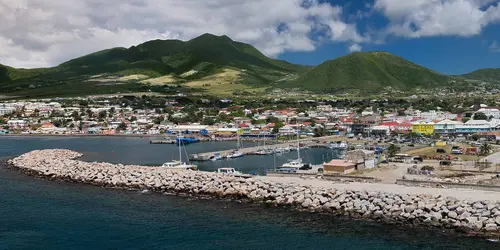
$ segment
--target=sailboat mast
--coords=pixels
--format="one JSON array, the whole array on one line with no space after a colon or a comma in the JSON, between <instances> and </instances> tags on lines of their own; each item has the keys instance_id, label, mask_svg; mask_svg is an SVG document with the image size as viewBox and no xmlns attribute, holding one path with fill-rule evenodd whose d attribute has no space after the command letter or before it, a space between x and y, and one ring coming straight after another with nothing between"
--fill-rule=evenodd
<instances>
[{"instance_id":1,"label":"sailboat mast","mask_svg":"<svg viewBox=\"0 0 500 250\"><path fill-rule=\"evenodd\" d=\"M299 138L300 140L299 133L299 129L298 120L297 122L297 147L298 159L300 159L300 142Z\"/></svg>"},{"instance_id":2,"label":"sailboat mast","mask_svg":"<svg viewBox=\"0 0 500 250\"><path fill-rule=\"evenodd\" d=\"M182 162L182 140L180 136L178 137L179 143L178 147L179 149L179 161Z\"/></svg>"}]
</instances>

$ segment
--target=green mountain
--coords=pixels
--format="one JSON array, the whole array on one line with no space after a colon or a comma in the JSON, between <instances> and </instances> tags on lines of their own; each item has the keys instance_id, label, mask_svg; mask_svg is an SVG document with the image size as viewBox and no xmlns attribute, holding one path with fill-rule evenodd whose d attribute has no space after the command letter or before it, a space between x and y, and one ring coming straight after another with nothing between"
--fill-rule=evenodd
<instances>
[{"instance_id":1,"label":"green mountain","mask_svg":"<svg viewBox=\"0 0 500 250\"><path fill-rule=\"evenodd\" d=\"M386 52L357 52L332 60L327 61L315 67L291 64L285 61L268 58L253 46L232 40L228 37L205 34L189 41L171 40L153 40L128 48L113 48L97 52L71 60L52 68L21 69L0 65L0 93L23 97L78 95L147 92L175 93L179 91L198 91L221 95L263 93L272 88L288 89L293 88L322 93L378 93L388 91L413 91L417 89L428 91L445 87L459 91L466 91L479 80L500 82L500 69L488 69L480 70L461 76L446 76Z\"/></svg>"},{"instance_id":2,"label":"green mountain","mask_svg":"<svg viewBox=\"0 0 500 250\"><path fill-rule=\"evenodd\" d=\"M1 67L0 74L0 88L4 92L13 92L25 90L29 92L38 92L28 89L54 88L69 84L78 84L87 83L82 87L89 88L91 83L110 86L111 82L131 85L129 80L124 80L120 77L131 75L140 75L140 79L161 77L167 75L172 78L168 82L181 83L201 79L205 77L225 72L230 69L234 71L237 76L232 77L230 83L238 83L252 85L249 87L266 86L278 79L305 71L308 67L268 58L259 51L250 45L233 41L229 37L205 34L186 42L178 40L155 40L127 48L113 48L97 52L65 62L55 67L40 69L15 69L8 67ZM138 91L146 89L143 84L137 84ZM218 81L217 76L213 81Z\"/></svg>"},{"instance_id":3,"label":"green mountain","mask_svg":"<svg viewBox=\"0 0 500 250\"><path fill-rule=\"evenodd\" d=\"M400 90L408 90L416 88L428 89L448 83L450 79L449 77L413 63L402 58L386 52L356 52L336 59L327 61L305 73L295 80L281 85L283 87L298 87L304 89L315 91L340 92L345 92L361 90L365 92L378 92L389 88Z\"/></svg>"},{"instance_id":4,"label":"green mountain","mask_svg":"<svg viewBox=\"0 0 500 250\"><path fill-rule=\"evenodd\" d=\"M500 83L500 68L489 68L485 69L480 69L467 74L461 75L461 76L469 79L485 81L487 82Z\"/></svg>"}]
</instances>

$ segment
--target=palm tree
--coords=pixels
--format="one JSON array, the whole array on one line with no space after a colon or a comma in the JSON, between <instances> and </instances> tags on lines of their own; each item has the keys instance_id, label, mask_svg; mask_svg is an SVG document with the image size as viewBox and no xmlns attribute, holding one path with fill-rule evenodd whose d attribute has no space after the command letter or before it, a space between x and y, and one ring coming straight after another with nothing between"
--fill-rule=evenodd
<instances>
[{"instance_id":1,"label":"palm tree","mask_svg":"<svg viewBox=\"0 0 500 250\"><path fill-rule=\"evenodd\" d=\"M489 155L492 149L491 145L487 144L489 143L485 143L481 145L480 150L480 154L481 156L485 156Z\"/></svg>"}]
</instances>

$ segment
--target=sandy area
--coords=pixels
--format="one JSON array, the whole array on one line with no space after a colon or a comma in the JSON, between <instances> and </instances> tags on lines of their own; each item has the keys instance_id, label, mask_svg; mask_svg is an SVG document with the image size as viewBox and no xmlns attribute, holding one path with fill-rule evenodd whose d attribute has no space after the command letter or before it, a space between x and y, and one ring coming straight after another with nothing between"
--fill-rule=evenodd
<instances>
[{"instance_id":1,"label":"sandy area","mask_svg":"<svg viewBox=\"0 0 500 250\"><path fill-rule=\"evenodd\" d=\"M317 179L304 179L297 177L281 177L259 176L255 178L267 181L286 183L292 183L300 185L309 185L321 188L332 188L344 190L363 191L376 191L399 194L427 194L435 196L441 195L445 197L451 197L463 200L470 200L474 201L483 200L500 201L500 193L496 192L479 190L449 189L418 187L409 187L395 184L379 183L359 183L355 182L351 183L335 183L335 182Z\"/></svg>"},{"instance_id":2,"label":"sandy area","mask_svg":"<svg viewBox=\"0 0 500 250\"><path fill-rule=\"evenodd\" d=\"M177 81L178 80L171 75L167 75L159 77L143 80L140 82L143 83L155 85L159 85L173 83Z\"/></svg>"},{"instance_id":3,"label":"sandy area","mask_svg":"<svg viewBox=\"0 0 500 250\"><path fill-rule=\"evenodd\" d=\"M188 71L180 75L182 77L187 77L195 74L199 72L195 70L191 70L189 71Z\"/></svg>"},{"instance_id":4,"label":"sandy area","mask_svg":"<svg viewBox=\"0 0 500 250\"><path fill-rule=\"evenodd\" d=\"M125 76L118 78L118 80L123 81L136 80L140 80L144 79L149 78L149 76L140 74L134 74L136 75L131 75Z\"/></svg>"}]
</instances>

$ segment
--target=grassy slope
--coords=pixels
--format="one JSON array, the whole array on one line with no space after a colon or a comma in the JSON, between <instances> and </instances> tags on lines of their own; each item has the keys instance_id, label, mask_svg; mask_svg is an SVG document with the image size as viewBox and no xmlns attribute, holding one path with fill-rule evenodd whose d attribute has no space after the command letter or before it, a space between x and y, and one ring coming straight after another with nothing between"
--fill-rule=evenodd
<instances>
[{"instance_id":1,"label":"grassy slope","mask_svg":"<svg viewBox=\"0 0 500 250\"><path fill-rule=\"evenodd\" d=\"M256 49L249 45L232 41L228 36L215 36L208 33L186 42L175 40L154 40L129 48L114 48L97 52L71 60L53 68L27 70L7 68L11 73L5 73L0 67L0 82L8 82L0 87L3 92L15 92L26 89L34 83L38 88L51 88L57 91L64 85L71 85L78 84L79 89L83 86L79 84L92 76L101 74L126 75L141 74L154 78L166 75L179 76L183 73L194 69L197 73L179 80L188 81L200 79L212 75L216 75L228 68L238 69L248 72L242 81L251 84L266 84L287 74L302 71L307 67L292 64L282 61L267 58ZM71 87L64 87L64 89L71 89Z\"/></svg>"},{"instance_id":2,"label":"grassy slope","mask_svg":"<svg viewBox=\"0 0 500 250\"><path fill-rule=\"evenodd\" d=\"M312 69L294 81L281 84L282 87L299 87L307 90L336 92L354 90L363 90L367 92L376 92L388 87L402 90L406 90L418 87L426 87L439 86L448 82L448 77L428 69L386 52L357 52L332 60L326 62Z\"/></svg>"},{"instance_id":3,"label":"grassy slope","mask_svg":"<svg viewBox=\"0 0 500 250\"><path fill-rule=\"evenodd\" d=\"M483 69L477 70L468 74L460 75L463 77L476 80L488 81L500 83L500 68L490 68L486 69Z\"/></svg>"}]
</instances>

